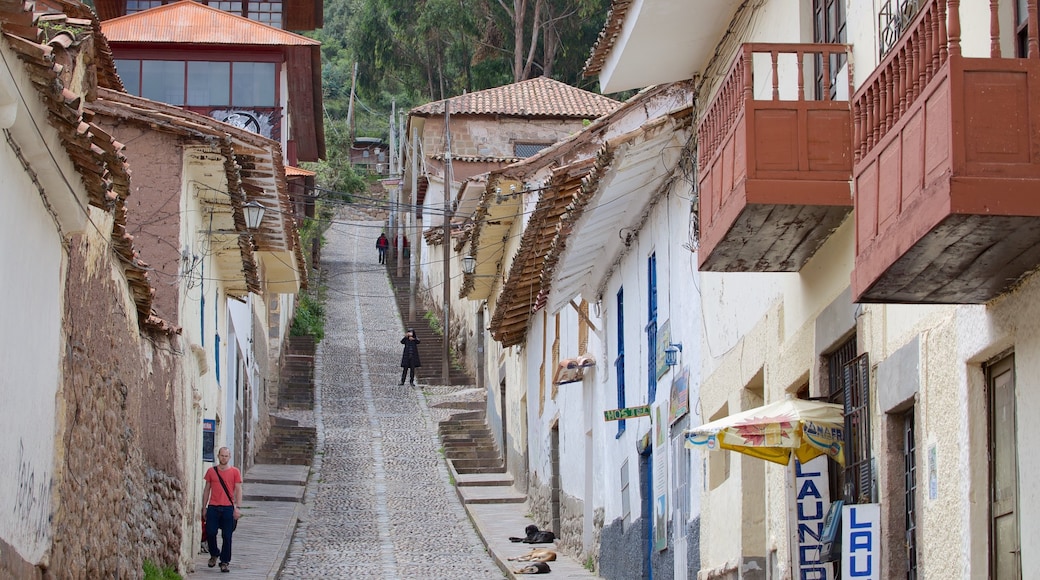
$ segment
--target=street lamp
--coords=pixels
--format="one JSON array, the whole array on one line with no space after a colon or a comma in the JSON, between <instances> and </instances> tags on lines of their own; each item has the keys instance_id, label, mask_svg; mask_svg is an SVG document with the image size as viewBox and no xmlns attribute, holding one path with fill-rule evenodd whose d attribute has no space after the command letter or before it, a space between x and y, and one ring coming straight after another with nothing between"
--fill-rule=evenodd
<instances>
[{"instance_id":1,"label":"street lamp","mask_svg":"<svg viewBox=\"0 0 1040 580\"><path fill-rule=\"evenodd\" d=\"M246 225L247 229L252 230L258 229L266 211L266 207L262 204L255 200L253 200L243 205L243 209L245 216Z\"/></svg>"}]
</instances>

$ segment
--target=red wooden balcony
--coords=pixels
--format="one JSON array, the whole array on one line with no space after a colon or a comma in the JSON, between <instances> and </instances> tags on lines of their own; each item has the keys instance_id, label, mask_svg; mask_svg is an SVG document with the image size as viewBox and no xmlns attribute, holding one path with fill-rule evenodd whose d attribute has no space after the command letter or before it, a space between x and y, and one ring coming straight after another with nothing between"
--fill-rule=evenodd
<instances>
[{"instance_id":1,"label":"red wooden balcony","mask_svg":"<svg viewBox=\"0 0 1040 580\"><path fill-rule=\"evenodd\" d=\"M849 94L848 77L842 70L840 86L831 85L840 63L847 62L848 46L833 44L743 44L698 129L699 162L699 269L710 271L799 271L851 211L852 119L849 101L831 96Z\"/></svg>"},{"instance_id":2,"label":"red wooden balcony","mask_svg":"<svg viewBox=\"0 0 1040 580\"><path fill-rule=\"evenodd\" d=\"M852 280L853 294L859 302L904 303L984 303L1012 288L1022 277L1040 265L1040 139L1040 65L1037 48L1037 0L1028 0L1029 38L1016 39L1013 31L1000 31L997 2L989 2L990 19L972 23L990 35L971 45L974 59L965 55L970 47L961 45L959 2L955 0L924 0L916 17L854 97L856 160L854 175L856 226L856 257ZM1028 46L1029 58L1002 58L1001 44L1009 51L1017 44Z\"/></svg>"}]
</instances>

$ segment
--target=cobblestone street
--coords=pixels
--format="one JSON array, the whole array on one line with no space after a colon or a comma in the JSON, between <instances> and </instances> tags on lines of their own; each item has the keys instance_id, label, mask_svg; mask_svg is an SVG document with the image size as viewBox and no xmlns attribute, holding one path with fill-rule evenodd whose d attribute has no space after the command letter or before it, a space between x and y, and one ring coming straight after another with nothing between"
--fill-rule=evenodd
<instances>
[{"instance_id":1,"label":"cobblestone street","mask_svg":"<svg viewBox=\"0 0 1040 580\"><path fill-rule=\"evenodd\" d=\"M451 485L436 434L436 416L422 390L432 397L464 397L476 394L464 387L399 386L402 326L385 269L378 264L375 243L381 222L348 221L342 210L328 232L322 258L327 289L325 339L319 345L316 367L316 396L314 418L318 434L318 445L304 510L280 577L286 579L311 578L398 579L488 579L504 577L482 545ZM440 361L423 361L427 366Z\"/></svg>"}]
</instances>

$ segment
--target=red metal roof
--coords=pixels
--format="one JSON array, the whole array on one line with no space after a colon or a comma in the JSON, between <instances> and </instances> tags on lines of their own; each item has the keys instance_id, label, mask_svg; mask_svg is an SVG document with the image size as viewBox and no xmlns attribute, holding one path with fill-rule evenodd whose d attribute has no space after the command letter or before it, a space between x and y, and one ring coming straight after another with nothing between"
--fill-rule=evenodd
<instances>
[{"instance_id":1,"label":"red metal roof","mask_svg":"<svg viewBox=\"0 0 1040 580\"><path fill-rule=\"evenodd\" d=\"M308 177L312 177L316 175L316 173L305 169L289 165L285 165L285 172L287 177L295 177L299 176Z\"/></svg>"},{"instance_id":2,"label":"red metal roof","mask_svg":"<svg viewBox=\"0 0 1040 580\"><path fill-rule=\"evenodd\" d=\"M104 34L112 42L124 43L133 42L221 45L317 46L321 42L286 31L189 0L185 0L102 22L101 27Z\"/></svg>"}]
</instances>

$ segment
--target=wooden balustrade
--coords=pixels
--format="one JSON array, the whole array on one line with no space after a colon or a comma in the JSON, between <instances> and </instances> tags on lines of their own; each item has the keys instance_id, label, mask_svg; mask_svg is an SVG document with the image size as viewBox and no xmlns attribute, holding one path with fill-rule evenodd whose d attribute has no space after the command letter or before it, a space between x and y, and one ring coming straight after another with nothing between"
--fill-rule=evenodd
<instances>
[{"instance_id":1,"label":"wooden balustrade","mask_svg":"<svg viewBox=\"0 0 1040 580\"><path fill-rule=\"evenodd\" d=\"M742 46L703 117L698 130L699 162L704 167L719 149L749 101L754 100L754 54L769 54L771 84L768 91L771 101L781 101L780 60L781 55L794 55L796 63L796 100L802 101L808 99L804 84L807 57L812 57L812 63L808 72L816 72L811 67L822 66L822 90L814 91L811 100L830 101L832 92L831 58L839 55L847 60L849 46L841 44L781 44L749 43Z\"/></svg>"}]
</instances>

